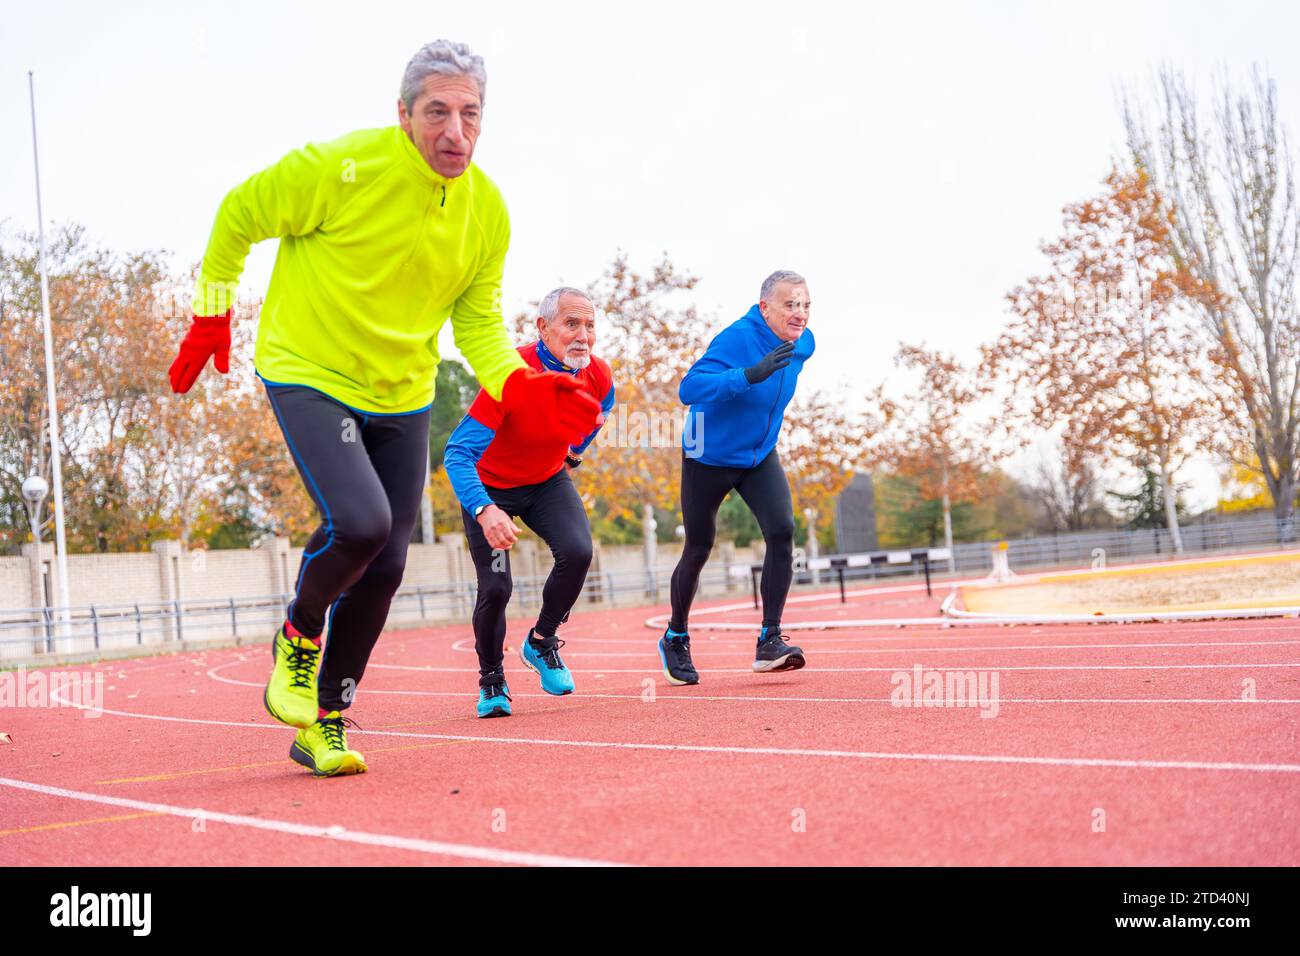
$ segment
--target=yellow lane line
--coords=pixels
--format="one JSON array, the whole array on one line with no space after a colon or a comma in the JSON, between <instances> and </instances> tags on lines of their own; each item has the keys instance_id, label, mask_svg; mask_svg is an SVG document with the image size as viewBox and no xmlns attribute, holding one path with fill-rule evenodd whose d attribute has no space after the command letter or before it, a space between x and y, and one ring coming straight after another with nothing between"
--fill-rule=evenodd
<instances>
[{"instance_id":1,"label":"yellow lane line","mask_svg":"<svg viewBox=\"0 0 1300 956\"><path fill-rule=\"evenodd\" d=\"M85 825L123 821L147 817L153 817L166 815L158 812L144 812L139 813L48 824L16 829L0 830L0 837Z\"/></svg>"},{"instance_id":2,"label":"yellow lane line","mask_svg":"<svg viewBox=\"0 0 1300 956\"><path fill-rule=\"evenodd\" d=\"M158 774L154 775L96 781L97 785L149 782L155 782L207 774L247 770L265 767L284 765L289 758L280 760ZM436 743L408 745L376 749L366 748L365 753L383 753L419 749L428 749L466 742L467 741L441 741Z\"/></svg>"}]
</instances>

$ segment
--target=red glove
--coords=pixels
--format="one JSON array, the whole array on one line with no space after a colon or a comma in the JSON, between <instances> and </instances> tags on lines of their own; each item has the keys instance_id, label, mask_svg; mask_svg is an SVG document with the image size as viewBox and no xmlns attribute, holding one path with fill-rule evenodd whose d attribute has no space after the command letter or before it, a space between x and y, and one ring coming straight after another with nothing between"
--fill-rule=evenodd
<instances>
[{"instance_id":1,"label":"red glove","mask_svg":"<svg viewBox=\"0 0 1300 956\"><path fill-rule=\"evenodd\" d=\"M224 315L206 317L194 315L190 329L180 345L178 354L169 369L169 377L172 390L176 393L188 392L211 356L218 372L225 374L229 372L230 330L232 310L228 310Z\"/></svg>"},{"instance_id":2,"label":"red glove","mask_svg":"<svg viewBox=\"0 0 1300 956\"><path fill-rule=\"evenodd\" d=\"M572 445L580 444L595 428L597 419L601 411L600 405L574 376L553 372L540 372L530 368L523 368L515 371L508 377L503 388L502 403L504 412L524 419L531 429L557 431Z\"/></svg>"}]
</instances>

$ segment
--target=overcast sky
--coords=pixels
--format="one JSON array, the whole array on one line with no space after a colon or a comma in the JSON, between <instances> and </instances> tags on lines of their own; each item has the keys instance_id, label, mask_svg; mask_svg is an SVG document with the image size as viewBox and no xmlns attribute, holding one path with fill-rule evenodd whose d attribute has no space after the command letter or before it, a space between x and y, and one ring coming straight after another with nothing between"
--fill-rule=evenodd
<instances>
[{"instance_id":1,"label":"overcast sky","mask_svg":"<svg viewBox=\"0 0 1300 956\"><path fill-rule=\"evenodd\" d=\"M1148 91L1152 70L1164 61L1184 67L1204 88L1220 68L1240 77L1256 61L1276 79L1289 131L1300 131L1300 17L1294 4L1154 2L844 4L825 2L404 2L72 3L5 3L0 29L0 215L5 232L35 227L26 70L35 70L45 219L81 223L95 240L118 250L164 249L179 269L199 260L219 201L228 188L302 143L393 122L401 70L419 44L439 36L466 41L485 56L489 78L484 128L474 160L503 188L514 224L504 303L511 313L559 283L587 285L620 248L645 267L663 252L702 278L695 301L722 326L750 307L767 272L792 267L809 278L818 384L901 382L890 362L900 339L940 346L967 360L1006 322L1005 292L1045 265L1037 245L1059 231L1061 206L1091 194L1123 147L1116 92L1126 82ZM265 291L275 243L263 243L248 260L246 291ZM1218 488L1211 468L1194 466L1196 504L1212 503Z\"/></svg>"}]
</instances>

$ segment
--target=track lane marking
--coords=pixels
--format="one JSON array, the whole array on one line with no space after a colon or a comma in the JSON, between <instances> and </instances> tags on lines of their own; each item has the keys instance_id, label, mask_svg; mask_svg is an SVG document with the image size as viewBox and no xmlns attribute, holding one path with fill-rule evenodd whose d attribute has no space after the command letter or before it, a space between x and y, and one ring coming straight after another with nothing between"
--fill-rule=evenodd
<instances>
[{"instance_id":1,"label":"track lane marking","mask_svg":"<svg viewBox=\"0 0 1300 956\"><path fill-rule=\"evenodd\" d=\"M1266 662L1262 663L1209 663L1124 665L1106 664L1044 665L1001 665L991 668L987 664L971 665L946 664L940 669L949 670L1048 671L1179 670L1255 668L1300 668L1300 662ZM897 666L863 667L812 667L803 669L803 673L891 673L911 670L916 663L912 661ZM378 667L408 671L440 673L477 673L477 669L415 665L370 665L371 669ZM571 668L571 673L594 674L662 674L662 668ZM706 668L700 674L754 674L751 668ZM260 687L265 684L244 682L209 674L218 682ZM772 672L776 674L793 672Z\"/></svg>"},{"instance_id":2,"label":"track lane marking","mask_svg":"<svg viewBox=\"0 0 1300 956\"><path fill-rule=\"evenodd\" d=\"M0 830L0 837L88 825L118 822L163 815L157 812L143 812L137 813L39 825L28 827L5 830Z\"/></svg>"},{"instance_id":3,"label":"track lane marking","mask_svg":"<svg viewBox=\"0 0 1300 956\"><path fill-rule=\"evenodd\" d=\"M998 703L1067 704L1122 704L1126 703L1147 704L1173 703L1178 704L1300 704L1300 699L1270 698L1245 700L1239 697L1217 698L1010 698L1000 695ZM810 697L731 695L702 695L680 688L672 688L656 696L654 700L826 703L892 703L893 697ZM464 698L466 693L458 691L397 690L367 687L365 694L384 695ZM623 694L582 692L578 697L620 700L646 700L642 693ZM384 729L410 726L425 726L468 719L457 716L433 720L399 724L383 725ZM220 682L239 686L262 687L261 683L241 681L211 673L227 665L220 665L209 672L209 676ZM515 692L511 698L553 700L554 696L543 693ZM582 707L552 707L532 714L582 709ZM877 668L865 669L877 672L898 673L904 669ZM1300 665L1252 665L1240 664L1232 667L1291 666L1300 667ZM979 670L975 668L952 667L944 670ZM1000 668L998 672L1026 668Z\"/></svg>"},{"instance_id":4,"label":"track lane marking","mask_svg":"<svg viewBox=\"0 0 1300 956\"><path fill-rule=\"evenodd\" d=\"M0 785L44 795L139 810L149 814L174 816L190 820L200 818L206 821L306 837L327 839L392 849L496 863L532 866L596 867L627 866L621 863L453 843L320 826L220 812L197 807L189 808L48 786L31 782L0 777Z\"/></svg>"},{"instance_id":5,"label":"track lane marking","mask_svg":"<svg viewBox=\"0 0 1300 956\"><path fill-rule=\"evenodd\" d=\"M999 645L974 647L958 646L951 647L877 648L817 648L813 645L815 653L822 655L867 654L932 653L1006 651L1147 649L1160 648L1285 646L1300 645L1300 639L1270 641L1157 642L1106 644ZM566 652L565 657L644 658L649 655L643 653L620 651L576 651L571 653ZM724 651L696 650L692 647L692 656L733 656L734 652Z\"/></svg>"},{"instance_id":6,"label":"track lane marking","mask_svg":"<svg viewBox=\"0 0 1300 956\"><path fill-rule=\"evenodd\" d=\"M181 771L136 777L94 781L96 785L107 785L165 781L191 776L289 765L295 768L300 766L287 757L280 760L229 766ZM366 748L369 753L383 753L410 750L439 748L456 744L463 741L446 741L430 744L417 744L383 748Z\"/></svg>"},{"instance_id":7,"label":"track lane marking","mask_svg":"<svg viewBox=\"0 0 1300 956\"><path fill-rule=\"evenodd\" d=\"M848 759L1017 764L1047 766L1256 772L1263 773L1300 773L1300 764L1154 760L1139 758L1093 758L984 754L934 754L910 752L850 751L823 749L671 744L658 743L527 738L421 733L407 731L355 730L355 734L536 746L571 747L585 749L641 750L656 752L704 753L765 756L800 756ZM280 730L282 725L264 724L125 712L104 708L96 708L101 714L166 722L261 729ZM67 706L85 710L92 708L59 698Z\"/></svg>"}]
</instances>

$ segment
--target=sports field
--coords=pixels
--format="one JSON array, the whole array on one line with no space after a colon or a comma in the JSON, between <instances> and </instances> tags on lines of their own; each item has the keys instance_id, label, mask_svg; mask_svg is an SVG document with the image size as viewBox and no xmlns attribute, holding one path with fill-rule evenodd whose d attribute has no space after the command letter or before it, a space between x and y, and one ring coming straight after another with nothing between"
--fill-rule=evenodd
<instances>
[{"instance_id":1,"label":"sports field","mask_svg":"<svg viewBox=\"0 0 1300 956\"><path fill-rule=\"evenodd\" d=\"M1056 626L947 625L919 584L856 591L844 606L837 593L791 598L787 623L836 618L858 622L845 629L788 632L809 656L806 670L769 675L751 673L752 631L705 630L704 623L753 623L752 607L714 602L692 637L701 685L672 688L661 675L647 608L575 614L561 633L578 692L566 698L546 697L513 653L506 656L515 716L475 719L476 667L469 624L384 635L353 708L352 746L364 752L372 770L359 776L316 780L287 758L293 731L270 720L260 703L271 655L260 646L114 662L79 671L103 675L102 715L67 706L0 708L0 834L0 866L41 865L470 865L604 864L661 865L1294 865L1300 861L1300 771L1295 730L1300 709L1300 635L1293 619ZM931 623L896 627L887 621L917 618Z\"/></svg>"},{"instance_id":2,"label":"sports field","mask_svg":"<svg viewBox=\"0 0 1300 956\"><path fill-rule=\"evenodd\" d=\"M1300 607L1300 555L1293 552L1164 562L1105 570L1030 575L1003 585L979 583L959 589L967 611L1013 615L1036 614L1047 616L1065 614L1122 615L1148 612L1217 611L1233 609Z\"/></svg>"}]
</instances>

